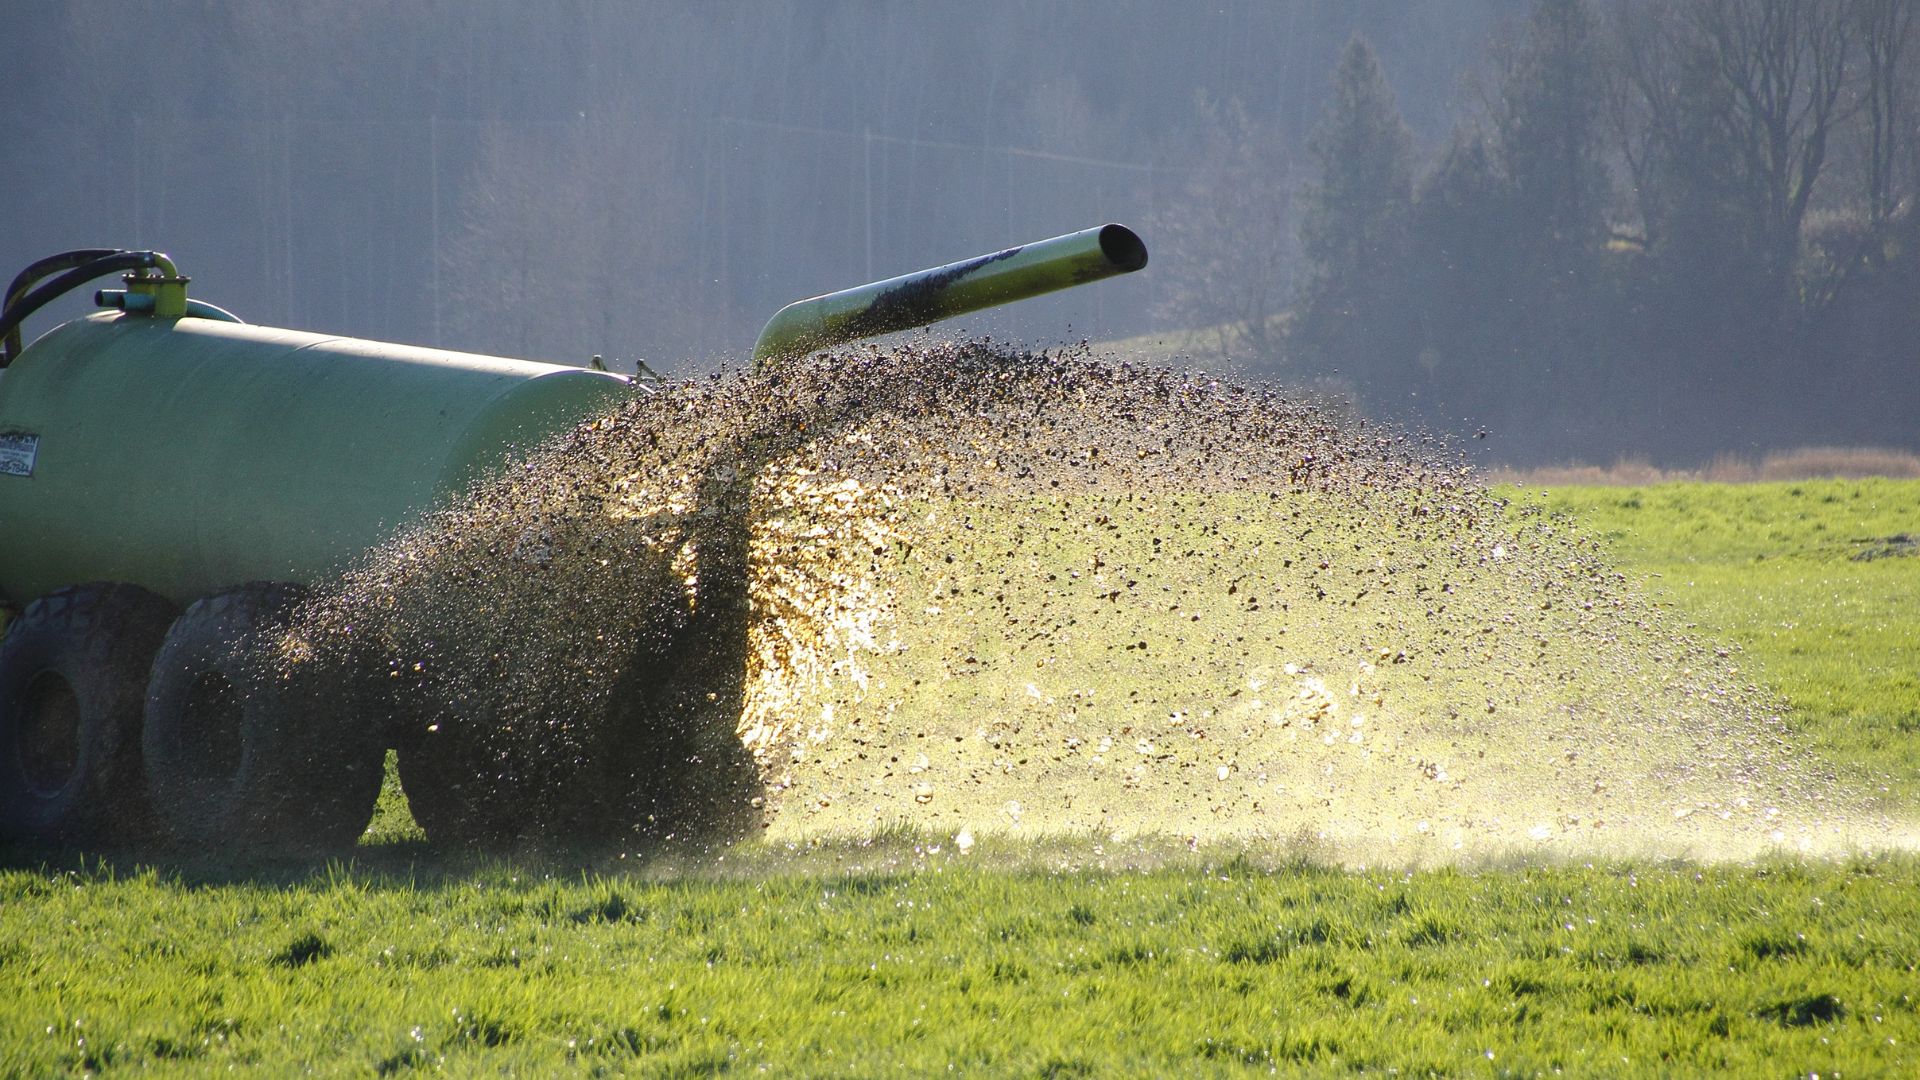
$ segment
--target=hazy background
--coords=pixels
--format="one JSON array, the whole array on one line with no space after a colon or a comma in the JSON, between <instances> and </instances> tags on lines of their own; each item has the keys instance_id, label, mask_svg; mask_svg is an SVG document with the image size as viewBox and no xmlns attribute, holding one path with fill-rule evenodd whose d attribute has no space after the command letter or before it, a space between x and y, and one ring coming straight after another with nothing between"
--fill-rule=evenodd
<instances>
[{"instance_id":1,"label":"hazy background","mask_svg":"<svg viewBox=\"0 0 1920 1080\"><path fill-rule=\"evenodd\" d=\"M745 353L763 319L788 300L1117 219L1141 230L1153 255L1146 273L975 318L964 329L1032 343L1126 339L1127 354L1297 384L1353 400L1362 412L1466 437L1486 460L1525 464L1639 455L1670 466L1811 443L1920 446L1920 82L1913 0L1470 0L926 3L882 0L684 3L442 0L154 3L9 1L0 14L0 273L62 248L101 246L163 248L195 279L194 292L254 322L578 363L594 353L684 374Z\"/></svg>"}]
</instances>

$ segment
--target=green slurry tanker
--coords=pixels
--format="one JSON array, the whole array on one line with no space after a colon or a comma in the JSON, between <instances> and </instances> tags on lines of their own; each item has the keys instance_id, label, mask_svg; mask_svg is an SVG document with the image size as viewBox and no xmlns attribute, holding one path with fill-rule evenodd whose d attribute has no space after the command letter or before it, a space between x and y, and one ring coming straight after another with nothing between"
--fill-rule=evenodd
<instances>
[{"instance_id":1,"label":"green slurry tanker","mask_svg":"<svg viewBox=\"0 0 1920 1080\"><path fill-rule=\"evenodd\" d=\"M603 371L255 326L187 294L188 279L160 252L85 249L38 260L11 282L0 319L0 785L0 842L109 845L165 839L188 848L317 850L352 843L369 822L387 749L398 749L405 778L409 746L350 717L349 695L275 691L259 656L304 594L434 507L449 504L529 450L648 388ZM788 305L768 323L753 351L756 366L1142 268L1147 250L1128 228L1108 225ZM96 292L101 312L57 326L22 349L21 322L58 296L117 273L125 288ZM423 821L434 839L461 834Z\"/></svg>"}]
</instances>

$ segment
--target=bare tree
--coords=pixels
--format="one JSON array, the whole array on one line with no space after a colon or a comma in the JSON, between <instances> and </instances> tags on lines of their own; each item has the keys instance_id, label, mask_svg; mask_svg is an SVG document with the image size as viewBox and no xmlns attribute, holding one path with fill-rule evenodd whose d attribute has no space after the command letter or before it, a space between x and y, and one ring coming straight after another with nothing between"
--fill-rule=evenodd
<instances>
[{"instance_id":1,"label":"bare tree","mask_svg":"<svg viewBox=\"0 0 1920 1080\"><path fill-rule=\"evenodd\" d=\"M1252 120L1239 102L1202 101L1198 103L1203 141L1187 183L1173 206L1156 215L1152 227L1166 291L1158 314L1183 328L1207 332L1220 360L1268 369L1280 362L1283 344L1283 313L1292 298L1297 259L1290 211L1295 186L1291 153L1271 127Z\"/></svg>"},{"instance_id":2,"label":"bare tree","mask_svg":"<svg viewBox=\"0 0 1920 1080\"><path fill-rule=\"evenodd\" d=\"M1909 69L1917 22L1915 0L1849 0L1848 13L1857 42L1846 89L1852 116L1836 133L1833 179L1805 230L1802 294L1810 314L1821 316L1864 276L1879 275L1899 256L1898 228L1909 224L1916 177L1907 160L1913 150L1914 78Z\"/></svg>"},{"instance_id":3,"label":"bare tree","mask_svg":"<svg viewBox=\"0 0 1920 1080\"><path fill-rule=\"evenodd\" d=\"M1806 212L1828 157L1830 140L1847 107L1844 91L1850 53L1857 47L1855 25L1846 6L1824 0L1701 0L1687 9L1686 19L1707 71L1727 93L1723 123L1737 157L1734 164L1754 187L1769 271L1780 286L1791 286Z\"/></svg>"},{"instance_id":4,"label":"bare tree","mask_svg":"<svg viewBox=\"0 0 1920 1080\"><path fill-rule=\"evenodd\" d=\"M1917 5L1914 0L1854 0L1851 13L1859 35L1862 65L1860 98L1863 112L1866 173L1865 203L1869 222L1877 228L1884 225L1912 193L1916 177L1902 165L1912 140L1913 78L1907 67L1915 38Z\"/></svg>"},{"instance_id":5,"label":"bare tree","mask_svg":"<svg viewBox=\"0 0 1920 1080\"><path fill-rule=\"evenodd\" d=\"M1662 148L1679 144L1681 97L1679 93L1681 50L1673 7L1661 0L1621 0L1607 9L1607 62L1603 67L1602 104L1614 151L1626 177L1643 245L1653 245L1666 215L1658 199L1665 188L1659 182L1658 156Z\"/></svg>"}]
</instances>

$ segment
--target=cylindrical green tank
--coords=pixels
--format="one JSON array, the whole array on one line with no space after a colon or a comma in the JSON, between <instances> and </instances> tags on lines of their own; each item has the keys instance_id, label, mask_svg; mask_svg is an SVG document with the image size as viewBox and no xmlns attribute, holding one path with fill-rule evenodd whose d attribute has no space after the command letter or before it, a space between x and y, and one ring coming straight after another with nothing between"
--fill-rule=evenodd
<instances>
[{"instance_id":1,"label":"cylindrical green tank","mask_svg":"<svg viewBox=\"0 0 1920 1080\"><path fill-rule=\"evenodd\" d=\"M314 583L523 450L640 391L626 378L589 370L201 319L109 313L69 322L29 346L0 377L0 597L21 602L75 582L109 580L136 583L181 603L252 579Z\"/></svg>"}]
</instances>

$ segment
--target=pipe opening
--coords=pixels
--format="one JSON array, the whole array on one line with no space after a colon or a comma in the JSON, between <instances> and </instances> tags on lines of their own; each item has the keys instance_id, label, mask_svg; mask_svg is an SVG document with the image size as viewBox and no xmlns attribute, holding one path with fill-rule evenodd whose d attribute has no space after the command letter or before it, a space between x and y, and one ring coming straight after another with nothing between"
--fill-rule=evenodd
<instances>
[{"instance_id":1,"label":"pipe opening","mask_svg":"<svg viewBox=\"0 0 1920 1080\"><path fill-rule=\"evenodd\" d=\"M1129 228L1118 224L1107 224L1100 229L1098 239L1103 254L1121 272L1133 272L1144 268L1148 261L1148 252L1142 239Z\"/></svg>"}]
</instances>

